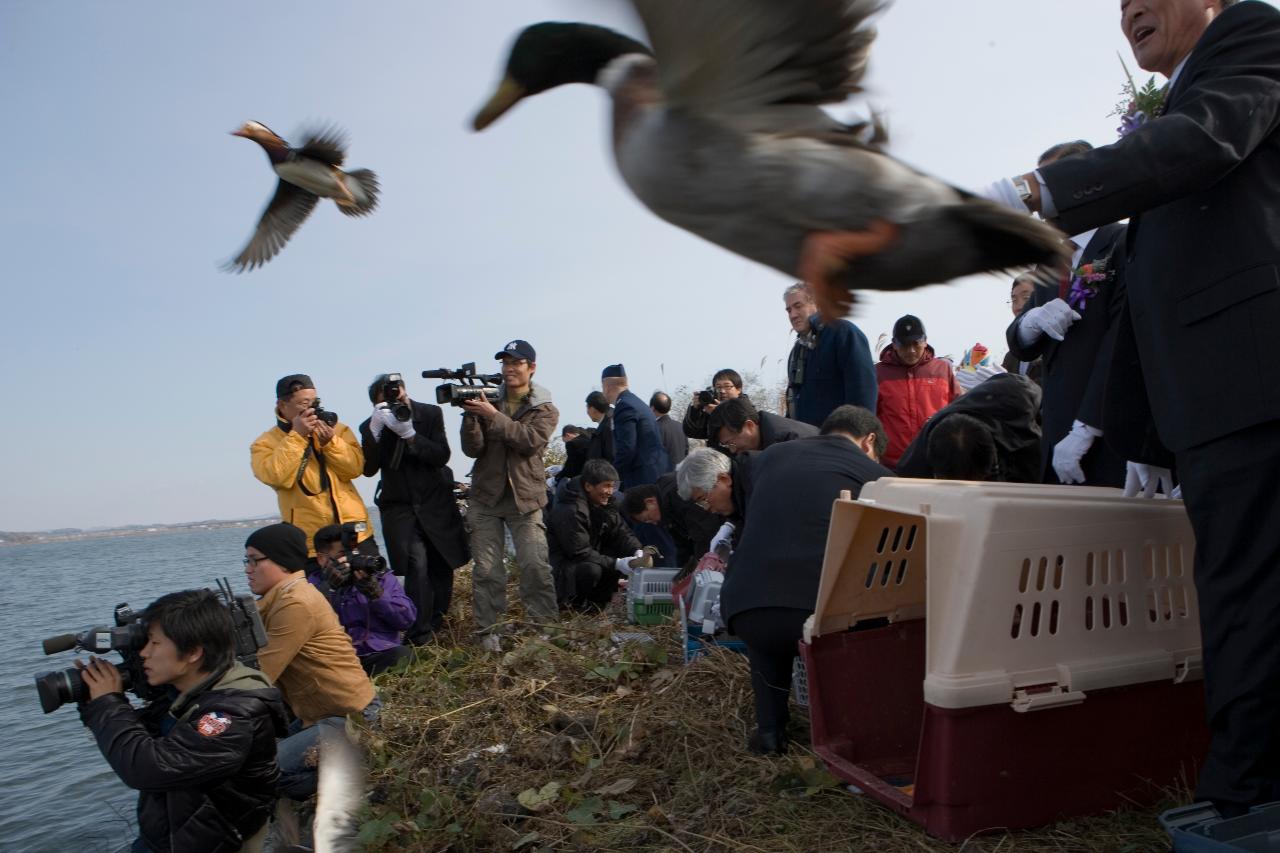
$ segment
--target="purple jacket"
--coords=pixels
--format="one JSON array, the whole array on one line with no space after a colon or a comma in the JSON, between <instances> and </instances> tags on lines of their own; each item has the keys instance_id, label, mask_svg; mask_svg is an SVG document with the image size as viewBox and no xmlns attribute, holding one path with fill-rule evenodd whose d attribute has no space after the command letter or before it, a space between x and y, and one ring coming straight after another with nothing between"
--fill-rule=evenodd
<instances>
[{"instance_id":1,"label":"purple jacket","mask_svg":"<svg viewBox=\"0 0 1280 853\"><path fill-rule=\"evenodd\" d=\"M340 623L351 638L358 657L401 645L401 632L412 626L417 614L416 607L408 597L395 575L389 571L381 575L382 595L372 602L352 585L338 590L332 590L319 572L309 575L308 580L322 591L336 612Z\"/></svg>"}]
</instances>

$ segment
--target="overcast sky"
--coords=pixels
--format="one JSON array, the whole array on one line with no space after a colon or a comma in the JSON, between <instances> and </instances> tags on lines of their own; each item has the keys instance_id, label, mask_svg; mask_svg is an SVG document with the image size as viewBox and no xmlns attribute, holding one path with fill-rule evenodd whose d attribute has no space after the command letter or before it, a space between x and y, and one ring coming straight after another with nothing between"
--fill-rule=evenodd
<instances>
[{"instance_id":1,"label":"overcast sky","mask_svg":"<svg viewBox=\"0 0 1280 853\"><path fill-rule=\"evenodd\" d=\"M273 382L287 372L309 372L326 404L353 427L368 414L365 386L378 371L402 371L415 398L430 401L434 383L417 378L421 370L473 361L491 370L491 355L511 338L527 338L539 351L537 381L552 390L566 422L584 423L582 401L607 363L623 362L638 393L704 382L720 366L761 372L770 385L781 380L791 339L780 296L789 280L656 220L632 198L617 176L606 144L607 98L589 86L566 87L523 104L483 135L471 134L467 121L495 83L516 30L537 20L575 18L625 26L614 3L579 0L508 0L269 3L76 2L8 0L0 5L0 82L6 175L0 234L5 261L0 366L0 529L21 530L226 518L275 512L275 495L250 474L248 445L273 423ZM1025 171L1048 145L1079 136L1101 145L1114 140L1123 51L1132 68L1114 0L901 0L883 15L870 78L870 101L888 111L893 154L964 187ZM227 134L246 119L258 119L288 138L309 119L334 121L350 131L348 166L374 168L383 186L382 204L368 219L350 220L325 201L274 262L240 277L218 270L245 243L276 182L259 147ZM938 353L958 355L977 340L1003 356L1008 280L984 277L895 296L868 295L855 319L873 343L904 312L919 314ZM467 472L453 414L447 420L457 475Z\"/></svg>"}]
</instances>

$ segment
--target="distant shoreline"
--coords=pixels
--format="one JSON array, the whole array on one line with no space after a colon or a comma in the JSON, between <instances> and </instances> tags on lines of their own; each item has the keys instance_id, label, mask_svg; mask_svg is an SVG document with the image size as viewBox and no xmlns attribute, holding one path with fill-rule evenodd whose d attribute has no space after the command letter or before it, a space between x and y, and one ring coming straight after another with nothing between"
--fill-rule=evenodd
<instances>
[{"instance_id":1,"label":"distant shoreline","mask_svg":"<svg viewBox=\"0 0 1280 853\"><path fill-rule=\"evenodd\" d=\"M265 516L256 518L225 520L210 520L169 524L131 525L113 528L86 530L74 529L28 532L16 532L0 531L0 547L125 537L154 535L215 529L257 527L278 521L278 516Z\"/></svg>"}]
</instances>

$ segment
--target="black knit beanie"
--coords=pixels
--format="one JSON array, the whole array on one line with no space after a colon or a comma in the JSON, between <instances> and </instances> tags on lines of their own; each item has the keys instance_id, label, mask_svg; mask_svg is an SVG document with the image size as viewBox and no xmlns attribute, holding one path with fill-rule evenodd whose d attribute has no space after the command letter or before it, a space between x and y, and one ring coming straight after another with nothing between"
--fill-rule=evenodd
<instances>
[{"instance_id":1,"label":"black knit beanie","mask_svg":"<svg viewBox=\"0 0 1280 853\"><path fill-rule=\"evenodd\" d=\"M253 547L278 565L290 571L298 571L304 569L308 554L306 536L300 528L288 523L277 523L257 529L245 540L245 547Z\"/></svg>"}]
</instances>

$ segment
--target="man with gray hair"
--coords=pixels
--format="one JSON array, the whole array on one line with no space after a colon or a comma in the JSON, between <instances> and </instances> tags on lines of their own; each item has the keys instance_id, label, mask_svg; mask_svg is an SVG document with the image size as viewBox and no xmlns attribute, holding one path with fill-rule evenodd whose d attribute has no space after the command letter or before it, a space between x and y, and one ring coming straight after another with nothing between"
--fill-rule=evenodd
<instances>
[{"instance_id":1,"label":"man with gray hair","mask_svg":"<svg viewBox=\"0 0 1280 853\"><path fill-rule=\"evenodd\" d=\"M720 451L710 448L700 448L691 452L676 470L676 483L678 496L703 510L727 519L711 541L710 547L713 551L720 542L736 542L735 534L740 532L748 495L750 465L755 453L745 452L732 459Z\"/></svg>"},{"instance_id":2,"label":"man with gray hair","mask_svg":"<svg viewBox=\"0 0 1280 853\"><path fill-rule=\"evenodd\" d=\"M788 359L787 417L817 427L840 404L853 404L875 411L877 397L876 372L867 339L859 328L843 318L829 323L821 320L808 287L801 281L786 288L783 295L787 315L797 339Z\"/></svg>"}]
</instances>

